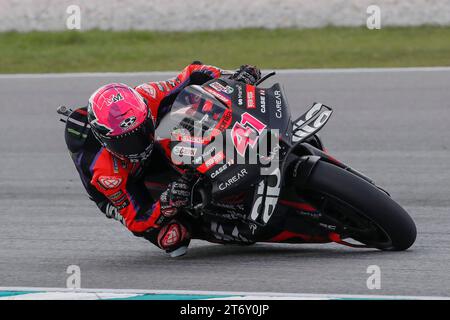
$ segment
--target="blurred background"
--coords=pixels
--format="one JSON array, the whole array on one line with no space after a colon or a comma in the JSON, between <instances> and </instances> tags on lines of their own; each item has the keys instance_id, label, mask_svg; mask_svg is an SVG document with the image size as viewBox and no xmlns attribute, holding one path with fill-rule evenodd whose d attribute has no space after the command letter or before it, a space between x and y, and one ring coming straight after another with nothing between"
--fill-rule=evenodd
<instances>
[{"instance_id":1,"label":"blurred background","mask_svg":"<svg viewBox=\"0 0 450 320\"><path fill-rule=\"evenodd\" d=\"M450 127L450 68L427 68L450 66L450 0L170 0L0 0L0 286L62 287L66 285L67 265L78 265L81 269L83 288L121 288L291 292L432 295L450 296L450 214ZM333 244L301 246L259 244L249 247L221 246L193 240L189 255L180 260L170 260L158 249L142 239L137 239L118 223L107 219L88 198L68 153L64 140L64 127L55 111L60 104L72 107L83 106L98 87L110 82L122 82L132 85L170 78L194 59L230 70L248 62L266 70L281 69L264 86L279 82L285 87L293 118L299 117L315 101L330 105L336 111L321 133L325 145L331 154L372 178L409 212L417 224L419 236L411 250L401 253L351 249ZM368 291L366 270L369 265L381 266L382 290ZM428 67L404 69L381 69L377 67Z\"/></svg>"},{"instance_id":2,"label":"blurred background","mask_svg":"<svg viewBox=\"0 0 450 320\"><path fill-rule=\"evenodd\" d=\"M263 68L382 67L435 66L450 65L450 0L286 0L282 1L266 0L230 0L226 1L208 0L185 1L143 0L38 0L0 0L0 73L111 71L177 70L193 60L199 59L229 68L234 67L244 61L249 61Z\"/></svg>"}]
</instances>

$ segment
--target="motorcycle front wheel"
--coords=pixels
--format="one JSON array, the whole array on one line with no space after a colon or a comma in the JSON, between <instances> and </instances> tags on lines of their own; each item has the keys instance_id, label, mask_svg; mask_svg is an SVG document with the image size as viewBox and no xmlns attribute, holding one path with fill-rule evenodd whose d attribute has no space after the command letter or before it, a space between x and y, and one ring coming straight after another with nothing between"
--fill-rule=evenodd
<instances>
[{"instance_id":1,"label":"motorcycle front wheel","mask_svg":"<svg viewBox=\"0 0 450 320\"><path fill-rule=\"evenodd\" d=\"M321 211L325 219L338 226L342 238L352 238L368 246L382 250L399 251L408 249L415 241L417 233L415 223L406 211L389 196L374 185L352 173L327 162L318 161L305 183L302 183L302 189L296 191L303 195L305 199Z\"/></svg>"}]
</instances>

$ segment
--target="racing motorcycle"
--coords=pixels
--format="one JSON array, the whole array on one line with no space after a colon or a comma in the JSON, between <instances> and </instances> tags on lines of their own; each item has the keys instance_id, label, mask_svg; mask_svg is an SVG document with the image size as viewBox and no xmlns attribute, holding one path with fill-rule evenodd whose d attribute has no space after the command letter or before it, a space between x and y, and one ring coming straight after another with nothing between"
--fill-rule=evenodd
<instances>
[{"instance_id":1,"label":"racing motorcycle","mask_svg":"<svg viewBox=\"0 0 450 320\"><path fill-rule=\"evenodd\" d=\"M244 242L321 243L333 242L352 247L376 248L381 250L398 251L408 249L416 240L416 227L410 216L389 194L366 176L328 154L317 133L323 128L332 115L333 109L321 103L316 103L297 119L292 120L288 103L282 86L278 83L266 89L260 84L275 73L271 72L254 85L245 84L224 77L212 80L202 85L190 85L178 94L169 114L162 119L156 130L156 138L177 174L194 174L198 177L190 204L183 212L194 224L202 224L209 219L233 219L250 226L253 233L243 236L234 234ZM146 186L155 198L173 178L165 174L159 179L155 174ZM226 211L217 203L233 202L238 196L244 196L245 204L243 212Z\"/></svg>"}]
</instances>

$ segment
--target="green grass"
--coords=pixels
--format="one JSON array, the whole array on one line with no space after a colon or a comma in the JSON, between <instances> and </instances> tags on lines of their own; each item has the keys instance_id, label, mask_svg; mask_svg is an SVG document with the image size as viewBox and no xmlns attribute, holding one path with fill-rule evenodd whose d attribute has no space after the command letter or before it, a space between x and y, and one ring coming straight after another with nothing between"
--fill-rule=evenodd
<instances>
[{"instance_id":1,"label":"green grass","mask_svg":"<svg viewBox=\"0 0 450 320\"><path fill-rule=\"evenodd\" d=\"M77 32L41 32L19 33L14 32L0 33L0 73L71 72L177 70L194 60L198 60L226 68L234 68L243 63L251 63L263 68L303 68L380 67L435 66L450 66L450 27L429 27L387 28L379 30L369 30L365 28L341 28L329 27L321 29L282 29L274 30L256 29L198 32L156 32L134 31L119 32L99 31Z\"/></svg>"}]
</instances>

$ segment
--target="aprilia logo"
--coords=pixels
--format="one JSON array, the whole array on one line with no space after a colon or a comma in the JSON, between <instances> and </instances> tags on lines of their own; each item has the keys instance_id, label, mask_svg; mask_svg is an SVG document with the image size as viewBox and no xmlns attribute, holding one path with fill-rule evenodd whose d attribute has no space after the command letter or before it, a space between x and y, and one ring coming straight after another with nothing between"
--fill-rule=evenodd
<instances>
[{"instance_id":1,"label":"aprilia logo","mask_svg":"<svg viewBox=\"0 0 450 320\"><path fill-rule=\"evenodd\" d=\"M304 119L299 120L293 124L293 133L292 142L298 142L303 138L311 135L318 131L328 120L332 113L331 109L319 103L317 103L304 115Z\"/></svg>"},{"instance_id":2,"label":"aprilia logo","mask_svg":"<svg viewBox=\"0 0 450 320\"><path fill-rule=\"evenodd\" d=\"M251 213L251 219L255 221L262 215L262 221L265 225L269 221L275 209L278 199L280 192L281 176L280 169L276 168L268 177L262 180L258 186L256 193L257 193L257 197L253 206ZM270 181L271 179L272 185L267 184L266 187L266 181ZM272 179L276 179L275 181Z\"/></svg>"}]
</instances>

